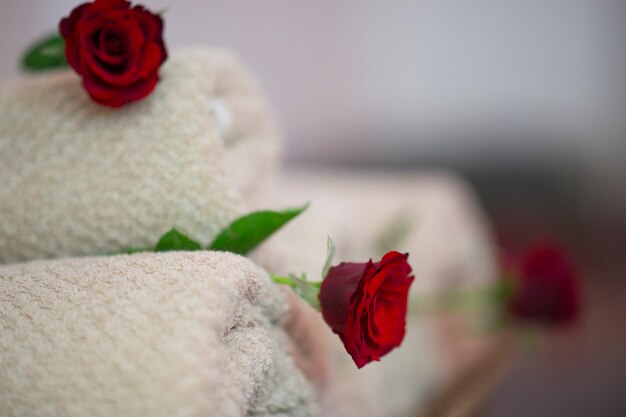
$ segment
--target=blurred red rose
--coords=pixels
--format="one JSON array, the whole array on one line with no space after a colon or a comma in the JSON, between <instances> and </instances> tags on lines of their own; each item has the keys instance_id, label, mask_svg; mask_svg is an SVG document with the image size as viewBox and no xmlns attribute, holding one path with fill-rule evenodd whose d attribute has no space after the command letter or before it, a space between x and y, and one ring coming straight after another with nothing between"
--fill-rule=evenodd
<instances>
[{"instance_id":1,"label":"blurred red rose","mask_svg":"<svg viewBox=\"0 0 626 417\"><path fill-rule=\"evenodd\" d=\"M546 244L533 247L524 254L516 270L511 272L514 280L513 292L509 301L509 310L514 317L523 321L529 321L544 324L562 324L574 321L578 317L581 306L580 293L578 278L573 266L558 246L551 244Z\"/></svg>"},{"instance_id":2,"label":"blurred red rose","mask_svg":"<svg viewBox=\"0 0 626 417\"><path fill-rule=\"evenodd\" d=\"M370 261L366 263L343 263L330 269L321 286L319 296L323 318L331 328L341 339L347 351L352 357L357 367L361 368L371 361L377 360L402 343L405 333L405 324L407 311L408 291L414 277L410 276L411 268L407 261L408 255L390 251L377 263Z\"/></svg>"},{"instance_id":3,"label":"blurred red rose","mask_svg":"<svg viewBox=\"0 0 626 417\"><path fill-rule=\"evenodd\" d=\"M162 19L141 6L131 7L130 2L123 0L96 0L91 3L85 3L75 8L68 17L62 19L59 26L60 32L65 41L65 53L69 64L83 79L83 85L91 97L98 103L112 107L119 107L127 103L142 99L152 92L158 80L158 69L168 56L162 37L163 27Z\"/></svg>"}]
</instances>

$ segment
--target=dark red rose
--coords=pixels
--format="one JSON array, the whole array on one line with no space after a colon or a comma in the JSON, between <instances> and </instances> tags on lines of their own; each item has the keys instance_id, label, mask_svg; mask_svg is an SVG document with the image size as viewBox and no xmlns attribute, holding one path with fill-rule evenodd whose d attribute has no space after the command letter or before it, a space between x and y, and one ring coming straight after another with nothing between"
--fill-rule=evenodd
<instances>
[{"instance_id":1,"label":"dark red rose","mask_svg":"<svg viewBox=\"0 0 626 417\"><path fill-rule=\"evenodd\" d=\"M127 103L142 99L152 92L158 80L158 69L168 56L162 37L163 20L140 5L131 8L130 2L123 0L96 0L91 3L85 3L75 8L68 17L62 19L59 26L61 34L65 41L65 52L68 63L83 79L83 85L91 97L98 103L112 107L119 107Z\"/></svg>"},{"instance_id":2,"label":"dark red rose","mask_svg":"<svg viewBox=\"0 0 626 417\"><path fill-rule=\"evenodd\" d=\"M574 321L579 314L581 301L578 277L572 265L561 250L557 246L549 244L534 247L525 253L516 271L511 272L515 280L509 304L509 310L514 317L519 320L548 324L562 324Z\"/></svg>"},{"instance_id":3,"label":"dark red rose","mask_svg":"<svg viewBox=\"0 0 626 417\"><path fill-rule=\"evenodd\" d=\"M330 269L320 288L319 299L324 320L341 339L347 351L351 356L359 369L371 361L377 360L399 345L404 338L409 288L414 279L411 275L411 268L407 261L408 255L390 251L377 263L370 261L366 263L343 263Z\"/></svg>"}]
</instances>

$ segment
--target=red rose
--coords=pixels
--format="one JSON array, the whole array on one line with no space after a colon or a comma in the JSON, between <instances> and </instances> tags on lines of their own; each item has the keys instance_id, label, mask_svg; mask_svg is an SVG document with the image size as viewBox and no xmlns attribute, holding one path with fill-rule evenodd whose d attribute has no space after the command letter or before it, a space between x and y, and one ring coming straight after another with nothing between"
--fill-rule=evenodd
<instances>
[{"instance_id":1,"label":"red rose","mask_svg":"<svg viewBox=\"0 0 626 417\"><path fill-rule=\"evenodd\" d=\"M319 299L324 320L341 339L347 351L352 357L357 367L361 368L369 362L377 360L399 345L404 338L409 288L414 279L411 275L411 267L407 262L408 254L401 254L397 252L389 252L377 263L370 261L366 263L343 263L330 269L320 288Z\"/></svg>"},{"instance_id":2,"label":"red rose","mask_svg":"<svg viewBox=\"0 0 626 417\"><path fill-rule=\"evenodd\" d=\"M85 3L75 8L68 17L60 21L60 32L65 41L65 52L67 60L74 70L83 77L83 85L91 97L99 103L112 107L119 107L127 103L141 99L150 94L155 87L158 80L158 68L168 57L162 37L163 25L162 19L141 6L130 7L130 2L123 0L96 0L91 3Z\"/></svg>"},{"instance_id":3,"label":"red rose","mask_svg":"<svg viewBox=\"0 0 626 417\"><path fill-rule=\"evenodd\" d=\"M523 257L517 271L512 274L515 280L514 289L509 302L509 310L514 317L523 321L530 321L548 324L561 324L573 321L577 318L580 308L580 293L578 279L573 267L560 249L553 245L542 245L530 249Z\"/></svg>"}]
</instances>

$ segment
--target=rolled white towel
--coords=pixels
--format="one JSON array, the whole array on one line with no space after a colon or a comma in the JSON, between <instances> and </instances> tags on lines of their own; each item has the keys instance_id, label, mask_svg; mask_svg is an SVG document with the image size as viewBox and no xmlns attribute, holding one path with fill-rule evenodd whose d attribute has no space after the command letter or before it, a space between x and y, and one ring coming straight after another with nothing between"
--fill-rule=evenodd
<instances>
[{"instance_id":1,"label":"rolled white towel","mask_svg":"<svg viewBox=\"0 0 626 417\"><path fill-rule=\"evenodd\" d=\"M294 347L279 324L286 308L282 294L263 271L246 259L232 254L211 252L173 253L55 260L0 266L0 416L79 416L174 417L311 416L311 399L309 385L286 352Z\"/></svg>"},{"instance_id":2,"label":"rolled white towel","mask_svg":"<svg viewBox=\"0 0 626 417\"><path fill-rule=\"evenodd\" d=\"M4 86L0 92L0 259L3 263L72 255L101 255L127 247L143 247L155 244L158 237L175 226L202 243L208 243L224 225L247 210L277 164L280 145L272 115L253 77L230 52L198 48L174 52L162 68L161 79L154 92L146 99L119 109L106 108L90 100L77 75L67 70L32 76Z\"/></svg>"}]
</instances>

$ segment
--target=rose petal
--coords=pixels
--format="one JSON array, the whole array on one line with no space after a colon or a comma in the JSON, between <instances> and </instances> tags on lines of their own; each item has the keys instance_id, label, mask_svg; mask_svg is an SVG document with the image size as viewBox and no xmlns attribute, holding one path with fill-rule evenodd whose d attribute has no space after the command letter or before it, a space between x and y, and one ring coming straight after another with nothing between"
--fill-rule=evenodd
<instances>
[{"instance_id":1,"label":"rose petal","mask_svg":"<svg viewBox=\"0 0 626 417\"><path fill-rule=\"evenodd\" d=\"M335 333L339 335L347 351L359 369L371 361L378 360L401 343L405 334L408 292L413 280L410 267L407 261L408 255L395 252L390 252L384 256L380 262L356 263L344 264L331 268L320 289L320 302L324 319Z\"/></svg>"},{"instance_id":2,"label":"rose petal","mask_svg":"<svg viewBox=\"0 0 626 417\"><path fill-rule=\"evenodd\" d=\"M319 298L322 309L323 317L335 333L341 334L344 332L346 320L349 313L350 299L359 285L360 280L368 263L343 263L330 269L327 276L323 281L320 289Z\"/></svg>"},{"instance_id":3,"label":"rose petal","mask_svg":"<svg viewBox=\"0 0 626 417\"><path fill-rule=\"evenodd\" d=\"M125 0L98 0L77 6L68 16L60 21L59 30L65 41L67 59L72 68L83 77L83 84L92 98L100 103L114 107L145 97L153 90L158 80L158 69L168 56L162 38L163 20L140 5L131 8L130 2Z\"/></svg>"},{"instance_id":4,"label":"rose petal","mask_svg":"<svg viewBox=\"0 0 626 417\"><path fill-rule=\"evenodd\" d=\"M151 93L155 87L158 81L158 77L156 74L152 77L143 79L132 85L117 88L104 84L100 84L86 78L83 81L83 85L93 99L99 103L111 107L120 107L127 103L142 99Z\"/></svg>"},{"instance_id":5,"label":"rose petal","mask_svg":"<svg viewBox=\"0 0 626 417\"><path fill-rule=\"evenodd\" d=\"M518 271L513 271L513 275L517 278L517 284L509 304L509 309L514 318L524 321L532 321L549 324L562 324L573 322L578 316L581 305L578 278L573 267L558 246L550 244L533 247L526 253Z\"/></svg>"},{"instance_id":6,"label":"rose petal","mask_svg":"<svg viewBox=\"0 0 626 417\"><path fill-rule=\"evenodd\" d=\"M105 15L101 16L85 23L82 35L83 39L81 46L85 51L90 51L90 53L83 53L83 59L84 65L89 69L91 73L101 81L117 87L129 85L134 83L140 78L147 77L148 73L141 75L141 65L143 58L142 50L145 39L140 27L132 17L127 15L125 11L113 11ZM98 59L98 52L99 48L93 43L93 37L99 33L99 31L107 27L114 27L118 30L125 33L128 40L128 61L118 67L108 65L104 62ZM158 68L158 64L154 69Z\"/></svg>"}]
</instances>

